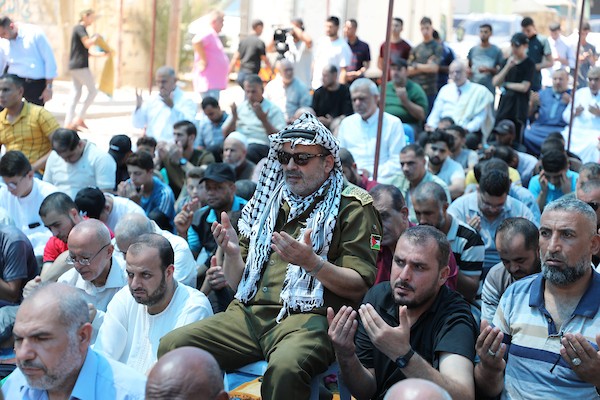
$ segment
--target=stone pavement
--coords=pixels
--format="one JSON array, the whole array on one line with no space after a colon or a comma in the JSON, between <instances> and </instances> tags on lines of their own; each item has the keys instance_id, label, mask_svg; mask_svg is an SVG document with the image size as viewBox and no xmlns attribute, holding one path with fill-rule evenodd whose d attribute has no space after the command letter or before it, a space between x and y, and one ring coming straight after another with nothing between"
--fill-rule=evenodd
<instances>
[{"instance_id":1,"label":"stone pavement","mask_svg":"<svg viewBox=\"0 0 600 400\"><path fill-rule=\"evenodd\" d=\"M131 115L135 108L135 88L129 87L116 89L112 98L103 93L99 92L93 104L88 110L85 120L88 129L80 132L80 136L93 142L102 149L108 150L110 138L117 134L126 134L130 136L134 147L137 139L143 134L142 130L134 128L131 122ZM59 124L63 125L65 114L69 103L70 81L59 81L55 80L53 84L54 90L53 99L46 104L46 108L56 117ZM236 84L232 84L229 88L221 92L220 102L223 108L228 111L231 103L243 101L243 90ZM143 95L144 99L149 97L147 88ZM87 94L84 87L81 101Z\"/></svg>"}]
</instances>

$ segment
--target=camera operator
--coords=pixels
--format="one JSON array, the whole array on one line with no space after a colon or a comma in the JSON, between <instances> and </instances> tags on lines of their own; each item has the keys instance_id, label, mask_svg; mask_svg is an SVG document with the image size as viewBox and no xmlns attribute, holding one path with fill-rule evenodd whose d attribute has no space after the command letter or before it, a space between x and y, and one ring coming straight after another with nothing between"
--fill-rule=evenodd
<instances>
[{"instance_id":1,"label":"camera operator","mask_svg":"<svg viewBox=\"0 0 600 400\"><path fill-rule=\"evenodd\" d=\"M276 27L273 41L268 45L267 49L270 53L276 51L292 63L294 67L294 76L304 83L305 85L310 86L312 76L311 72L312 58L312 38L304 30L303 20L299 18L294 18L291 22L291 26L287 27Z\"/></svg>"}]
</instances>

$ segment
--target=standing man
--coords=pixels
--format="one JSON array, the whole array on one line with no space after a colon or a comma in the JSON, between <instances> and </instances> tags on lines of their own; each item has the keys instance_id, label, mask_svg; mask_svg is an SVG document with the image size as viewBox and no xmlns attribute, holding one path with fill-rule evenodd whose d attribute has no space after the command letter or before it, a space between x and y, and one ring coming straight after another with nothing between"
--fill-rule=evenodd
<instances>
[{"instance_id":1,"label":"standing man","mask_svg":"<svg viewBox=\"0 0 600 400\"><path fill-rule=\"evenodd\" d=\"M253 20L251 25L253 32L244 39L240 41L238 49L234 54L229 65L229 74L235 70L237 62L240 61L237 79L238 84L243 88L247 75L259 74L261 67L261 61L264 62L270 71L271 77L275 74L266 53L265 43L259 38L263 31L264 25L261 20Z\"/></svg>"},{"instance_id":2,"label":"standing man","mask_svg":"<svg viewBox=\"0 0 600 400\"><path fill-rule=\"evenodd\" d=\"M519 281L510 286L503 295L493 320L493 329L487 321L482 321L480 335L477 341L476 349L481 361L475 368L475 381L483 396L494 397L501 394L502 398L511 399L567 398L576 393L579 398L593 399L598 397L600 367L597 361L598 353L600 322L597 294L600 289L600 275L591 268L592 255L600 249L600 239L596 227L596 214L590 206L574 198L562 198L551 203L544 209L539 230L541 273Z\"/></svg>"},{"instance_id":3,"label":"standing man","mask_svg":"<svg viewBox=\"0 0 600 400\"><path fill-rule=\"evenodd\" d=\"M369 290L357 312L352 307L343 306L336 315L333 308L328 308L329 333L341 371L343 379L355 397L382 400L389 389L394 383L408 378L421 377L440 385L456 399L474 399L473 364L477 328L467 303L459 294L445 287L449 271L450 246L444 234L431 226L415 226L407 229L400 237L395 249L390 282L381 282Z\"/></svg>"},{"instance_id":4,"label":"standing man","mask_svg":"<svg viewBox=\"0 0 600 400\"><path fill-rule=\"evenodd\" d=\"M7 73L20 77L24 82L24 90L23 97L30 103L42 106L52 98L52 84L57 75L57 67L54 55L48 39L40 27L28 24L13 22L8 16L0 17L0 38L8 40L9 44L7 57L8 61Z\"/></svg>"},{"instance_id":5,"label":"standing man","mask_svg":"<svg viewBox=\"0 0 600 400\"><path fill-rule=\"evenodd\" d=\"M344 27L344 34L352 53L352 59L346 74L347 83L350 83L359 78L364 77L365 72L369 69L371 58L369 46L366 42L361 41L356 35L357 27L357 22L355 19L346 20Z\"/></svg>"},{"instance_id":6,"label":"standing man","mask_svg":"<svg viewBox=\"0 0 600 400\"><path fill-rule=\"evenodd\" d=\"M588 86L588 80L590 69L595 66L598 59L598 53L595 46L587 41L587 37L591 30L589 22L584 22L579 38L580 42L579 65L577 80L578 83L577 88L583 88Z\"/></svg>"},{"instance_id":7,"label":"standing man","mask_svg":"<svg viewBox=\"0 0 600 400\"><path fill-rule=\"evenodd\" d=\"M392 28L390 40L390 50L389 59L390 61L397 57L405 60L409 59L410 52L412 47L408 42L401 38L401 33L403 29L403 20L396 16L392 21ZM386 44L385 42L381 44L379 54L377 67L381 70L383 70L384 50ZM391 79L391 74L388 74L388 80Z\"/></svg>"},{"instance_id":8,"label":"standing man","mask_svg":"<svg viewBox=\"0 0 600 400\"><path fill-rule=\"evenodd\" d=\"M193 82L195 92L199 93L202 99L209 96L218 100L220 91L227 88L228 77L227 70L229 62L221 41L218 35L222 30L224 21L224 15L221 11L213 10L206 16L208 24L201 27L199 32L193 37L192 42L194 50Z\"/></svg>"},{"instance_id":9,"label":"standing man","mask_svg":"<svg viewBox=\"0 0 600 400\"><path fill-rule=\"evenodd\" d=\"M365 169L372 175L374 171L374 157L376 150L378 117L380 111L378 107L379 95L378 89L374 82L366 78L361 78L351 83L350 92L355 113L341 121L339 126L338 137L341 146L351 152L359 169ZM388 183L400 170L396 156L406 144L406 139L402 123L398 118L384 112L381 134L378 182Z\"/></svg>"},{"instance_id":10,"label":"standing man","mask_svg":"<svg viewBox=\"0 0 600 400\"><path fill-rule=\"evenodd\" d=\"M224 252L223 270L228 284L237 291L236 298L225 312L174 331L163 338L159 348L159 358L172 349L189 345L206 349L215 357L223 369L230 370L269 357L261 388L262 398L266 400L289 398L305 399L309 397L311 378L326 370L335 357L327 333L326 307L339 307L343 304L358 304L375 278L375 261L381 236L381 226L369 195L355 186L345 186L336 138L311 114L307 113L272 138L268 160L261 173L256 194L245 208L239 223L241 238L239 242L226 214L221 215L221 223L213 226L214 237Z\"/></svg>"},{"instance_id":11,"label":"standing man","mask_svg":"<svg viewBox=\"0 0 600 400\"><path fill-rule=\"evenodd\" d=\"M95 344L94 349L145 374L151 369L157 359L156 355L160 339L166 334L174 329L200 320L213 314L210 304L205 295L194 288L178 283L174 278L174 252L168 240L160 235L152 233L141 236L127 248L125 269L128 284L115 295L109 304Z\"/></svg>"},{"instance_id":12,"label":"standing man","mask_svg":"<svg viewBox=\"0 0 600 400\"><path fill-rule=\"evenodd\" d=\"M120 400L143 400L146 377L140 372L110 360L90 349L92 341L92 327L89 321L89 311L87 301L78 290L63 284L49 284L36 291L24 301L17 313L14 329L16 363L18 368L7 380L2 387L2 391L7 399L104 398L109 394L111 399Z\"/></svg>"},{"instance_id":13,"label":"standing man","mask_svg":"<svg viewBox=\"0 0 600 400\"><path fill-rule=\"evenodd\" d=\"M75 130L63 128L58 128L52 137L52 143L53 151L48 158L43 180L50 183L74 199L78 191L86 187L96 187L104 191L113 191L115 186L116 168L116 163L110 154L101 150L93 143L85 139L81 139Z\"/></svg>"},{"instance_id":14,"label":"standing man","mask_svg":"<svg viewBox=\"0 0 600 400\"><path fill-rule=\"evenodd\" d=\"M69 68L72 79L72 85L70 102L65 116L64 125L72 129L87 128L84 119L87 110L92 104L97 93L94 78L89 68L89 49L95 45L99 36L96 34L89 36L86 29L95 21L95 14L93 10L89 9L80 12L80 20L77 26L74 27L71 39L71 45L69 61ZM75 110L82 93L82 88L85 84L87 91L87 96L76 118L75 117Z\"/></svg>"},{"instance_id":15,"label":"standing man","mask_svg":"<svg viewBox=\"0 0 600 400\"><path fill-rule=\"evenodd\" d=\"M575 58L574 49L566 42L566 38L561 33L561 26L559 22L549 24L550 35L548 38L548 42L550 46L553 60L553 66L542 71L542 84L546 87L551 86L550 83L552 78L552 74L554 71L563 69L567 71L573 70L575 66Z\"/></svg>"},{"instance_id":16,"label":"standing man","mask_svg":"<svg viewBox=\"0 0 600 400\"><path fill-rule=\"evenodd\" d=\"M420 22L420 26L423 42L411 49L408 61L408 76L423 88L427 96L429 108L426 113L428 114L431 109L438 91L437 82L439 67L443 54L443 46L433 38L433 30L431 18L423 17Z\"/></svg>"},{"instance_id":17,"label":"standing man","mask_svg":"<svg viewBox=\"0 0 600 400\"><path fill-rule=\"evenodd\" d=\"M470 49L467 57L471 75L471 80L476 83L483 85L493 94L495 94L495 89L492 80L493 76L499 71L499 67L502 63L503 58L501 49L489 41L492 34L492 26L486 23L479 26L479 34L481 43Z\"/></svg>"},{"instance_id":18,"label":"standing man","mask_svg":"<svg viewBox=\"0 0 600 400\"><path fill-rule=\"evenodd\" d=\"M338 35L340 22L338 17L331 16L326 20L325 27L326 36L319 39L315 47L312 82L312 89L316 89L322 86L322 77L320 73L327 66L332 65L336 67L339 72L338 79L341 84L347 83L346 74L352 60L352 51L346 41Z\"/></svg>"},{"instance_id":19,"label":"standing man","mask_svg":"<svg viewBox=\"0 0 600 400\"><path fill-rule=\"evenodd\" d=\"M134 127L140 129L145 129L145 136L149 136L159 141L173 142L173 132L172 128L175 123L183 120L194 121L197 110L197 106L192 99L185 94L177 85L177 77L174 69L167 66L162 66L156 71L155 82L159 89L158 93L145 102L143 101L141 92L136 91L136 108L132 116L132 122Z\"/></svg>"},{"instance_id":20,"label":"standing man","mask_svg":"<svg viewBox=\"0 0 600 400\"><path fill-rule=\"evenodd\" d=\"M37 172L44 169L46 161L52 150L50 141L54 132L60 126L53 115L42 107L23 100L24 94L25 81L17 76L10 74L5 74L0 77L0 106L5 107L0 113L0 146L4 144L6 151L15 150L21 151L28 159L32 166L33 171Z\"/></svg>"},{"instance_id":21,"label":"standing man","mask_svg":"<svg viewBox=\"0 0 600 400\"><path fill-rule=\"evenodd\" d=\"M493 77L492 82L494 86L499 86L502 94L497 108L496 119L498 121L509 119L515 123L517 139L520 141L522 131L525 126L528 115L529 92L536 74L536 65L527 55L527 51L529 40L524 33L515 33L511 39L511 54L502 66L501 70Z\"/></svg>"},{"instance_id":22,"label":"standing man","mask_svg":"<svg viewBox=\"0 0 600 400\"><path fill-rule=\"evenodd\" d=\"M530 89L535 92L540 91L542 87L541 83L542 79L541 72L543 69L553 66L553 61L552 52L547 38L537 34L533 19L529 17L524 17L521 23L522 31L529 40L529 44L527 54L530 59L534 62L536 71Z\"/></svg>"}]
</instances>

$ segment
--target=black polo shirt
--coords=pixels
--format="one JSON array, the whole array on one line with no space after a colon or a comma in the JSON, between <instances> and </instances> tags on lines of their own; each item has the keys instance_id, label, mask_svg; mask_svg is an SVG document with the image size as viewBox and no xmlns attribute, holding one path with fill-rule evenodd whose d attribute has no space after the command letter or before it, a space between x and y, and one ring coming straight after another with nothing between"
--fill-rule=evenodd
<instances>
[{"instance_id":1,"label":"black polo shirt","mask_svg":"<svg viewBox=\"0 0 600 400\"><path fill-rule=\"evenodd\" d=\"M529 39L529 42L527 54L530 59L536 64L541 63L545 56L544 51L545 44L544 44L547 39L542 36L535 35ZM533 80L531 83L531 90L535 91L539 91L541 88L541 72L536 70L534 74Z\"/></svg>"},{"instance_id":2,"label":"black polo shirt","mask_svg":"<svg viewBox=\"0 0 600 400\"><path fill-rule=\"evenodd\" d=\"M479 332L471 312L470 307L463 297L445 286L442 286L435 301L429 310L425 312L411 328L410 341L413 350L435 368L439 368L439 357L441 353L451 353L461 355L473 361L475 356L475 342ZM386 392L393 384L406 378L394 362L374 347L359 318L359 324L355 340L357 357L366 368L374 368L376 380L377 389L373 399L383 399ZM390 282L383 282L369 289L363 300L363 304L370 303L386 323L394 327L399 325L398 306L394 301L391 289Z\"/></svg>"}]
</instances>

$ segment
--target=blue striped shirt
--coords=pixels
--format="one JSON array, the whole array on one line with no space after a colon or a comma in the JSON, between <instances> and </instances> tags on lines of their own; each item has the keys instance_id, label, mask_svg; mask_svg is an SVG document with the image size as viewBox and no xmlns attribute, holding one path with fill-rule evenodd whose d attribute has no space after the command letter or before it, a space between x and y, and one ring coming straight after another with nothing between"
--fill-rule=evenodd
<instances>
[{"instance_id":1,"label":"blue striped shirt","mask_svg":"<svg viewBox=\"0 0 600 400\"><path fill-rule=\"evenodd\" d=\"M582 381L560 355L561 337L566 333L581 333L597 351L595 338L600 330L599 300L600 296L600 274L593 272L590 285L580 300L572 316L564 321L559 332L544 303L544 290L545 282L541 273L520 280L509 286L500 301L494 320L494 325L499 327L505 334L505 341L509 346L502 399L563 399L575 397L582 399L598 398L595 388L592 384Z\"/></svg>"}]
</instances>

